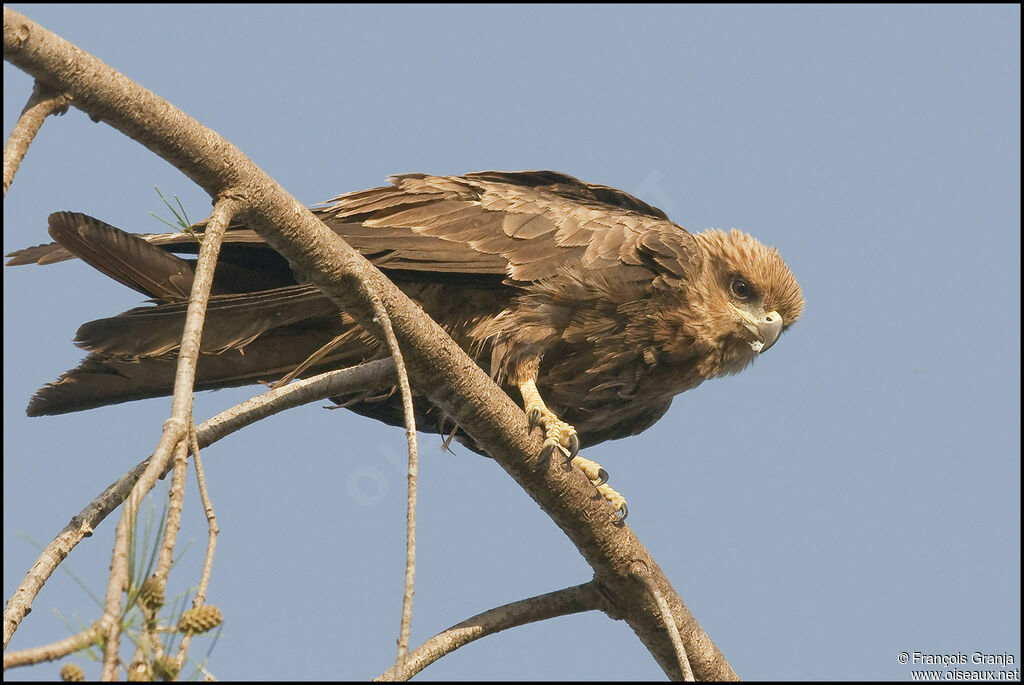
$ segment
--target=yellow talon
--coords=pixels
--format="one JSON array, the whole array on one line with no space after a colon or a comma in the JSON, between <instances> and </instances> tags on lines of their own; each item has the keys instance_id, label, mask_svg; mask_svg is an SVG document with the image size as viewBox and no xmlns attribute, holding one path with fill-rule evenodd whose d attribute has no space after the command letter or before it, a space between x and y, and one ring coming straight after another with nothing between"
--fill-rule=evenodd
<instances>
[{"instance_id":1,"label":"yellow talon","mask_svg":"<svg viewBox=\"0 0 1024 685\"><path fill-rule=\"evenodd\" d=\"M578 436L573 426L560 420L544 403L533 379L528 379L518 385L523 397L528 423L528 432L541 425L545 439L540 455L541 460L548 460L556 448L566 454L570 462L578 467L597 489L600 495L609 502L623 521L628 513L625 498L607 484L609 474L599 464L591 460L578 456L580 445Z\"/></svg>"},{"instance_id":2,"label":"yellow talon","mask_svg":"<svg viewBox=\"0 0 1024 685\"><path fill-rule=\"evenodd\" d=\"M568 454L570 459L575 457L579 450L579 438L573 426L560 420L544 403L533 380L527 380L520 385L528 420L528 431L532 432L538 425L542 427L546 439L544 448L541 454L542 458L548 458L556 446Z\"/></svg>"}]
</instances>

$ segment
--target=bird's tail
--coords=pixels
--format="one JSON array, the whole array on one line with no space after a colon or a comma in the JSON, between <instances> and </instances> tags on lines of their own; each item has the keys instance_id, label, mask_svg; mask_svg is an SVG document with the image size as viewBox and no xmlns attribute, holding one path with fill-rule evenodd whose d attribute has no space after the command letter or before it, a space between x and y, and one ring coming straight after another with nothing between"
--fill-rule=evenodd
<instances>
[{"instance_id":1,"label":"bird's tail","mask_svg":"<svg viewBox=\"0 0 1024 685\"><path fill-rule=\"evenodd\" d=\"M71 412L138 399L168 395L172 392L178 349L187 305L186 298L194 276L194 262L180 258L139 237L82 214L62 212L50 216L50 233L61 247L116 280L155 299L156 305L133 309L116 316L87 323L80 327L75 342L90 353L78 366L37 391L26 410L32 416ZM313 286L292 285L245 292L223 292L210 296L195 384L197 391L276 380L292 371L333 339L331 350L301 375L361 362L376 356L377 343Z\"/></svg>"}]
</instances>

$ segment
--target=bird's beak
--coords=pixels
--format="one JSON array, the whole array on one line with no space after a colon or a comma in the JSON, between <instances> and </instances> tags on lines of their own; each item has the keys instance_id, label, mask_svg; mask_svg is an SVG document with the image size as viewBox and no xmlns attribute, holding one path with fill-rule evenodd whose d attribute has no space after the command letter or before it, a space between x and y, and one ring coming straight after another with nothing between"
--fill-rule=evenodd
<instances>
[{"instance_id":1,"label":"bird's beak","mask_svg":"<svg viewBox=\"0 0 1024 685\"><path fill-rule=\"evenodd\" d=\"M760 309L752 312L733 306L734 311L741 317L741 323L756 338L749 343L754 352L759 354L763 353L773 346L778 339L782 331L784 323L780 314L774 310L766 313Z\"/></svg>"},{"instance_id":2,"label":"bird's beak","mask_svg":"<svg viewBox=\"0 0 1024 685\"><path fill-rule=\"evenodd\" d=\"M784 323L782 317L774 310L759 317L754 325L762 339L760 343L756 340L752 345L752 349L759 354L763 353L773 346L778 339L782 331Z\"/></svg>"}]
</instances>

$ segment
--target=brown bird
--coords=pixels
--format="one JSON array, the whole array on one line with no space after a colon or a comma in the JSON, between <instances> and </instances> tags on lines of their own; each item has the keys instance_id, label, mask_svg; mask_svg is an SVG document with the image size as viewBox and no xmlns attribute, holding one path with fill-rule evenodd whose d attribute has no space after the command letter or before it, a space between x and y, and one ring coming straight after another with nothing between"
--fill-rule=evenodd
<instances>
[{"instance_id":1,"label":"brown bird","mask_svg":"<svg viewBox=\"0 0 1024 685\"><path fill-rule=\"evenodd\" d=\"M390 185L342 195L312 211L385 273L442 326L503 388L520 392L531 421L546 430L546 452L559 445L574 456L580 444L590 445L643 432L667 411L674 396L714 377L737 373L774 344L803 311L801 288L777 252L738 230L689 233L656 208L624 192L550 171L468 173L464 176L398 175ZM134 236L82 214L62 212L49 216L53 243L12 253L8 264L48 263L76 257L152 299L154 304L82 325L74 342L89 352L80 365L38 391L28 406L28 415L56 414L171 393L178 344L195 263L173 253L197 253L197 238L185 233ZM386 356L388 351L314 287L299 283L286 262L251 229L234 224L224 240L203 336L196 389L211 389L279 379L322 352L302 376ZM394 395L334 398L356 412L402 426L401 401ZM421 429L444 432L443 419L422 401L417 401L417 422Z\"/></svg>"}]
</instances>

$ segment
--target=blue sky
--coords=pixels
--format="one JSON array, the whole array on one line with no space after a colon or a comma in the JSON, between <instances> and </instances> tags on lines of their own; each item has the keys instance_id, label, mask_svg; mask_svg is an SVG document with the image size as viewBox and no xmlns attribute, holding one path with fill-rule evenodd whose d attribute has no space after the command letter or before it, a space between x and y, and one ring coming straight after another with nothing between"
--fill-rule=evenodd
<instances>
[{"instance_id":1,"label":"blue sky","mask_svg":"<svg viewBox=\"0 0 1024 685\"><path fill-rule=\"evenodd\" d=\"M103 60L227 137L304 203L379 184L391 173L553 169L636 193L691 230L738 227L779 248L805 290L805 316L752 369L679 396L664 419L640 436L588 449L630 501L630 524L739 675L747 679L909 679L898 653L1011 653L1020 662L1020 15L1019 6L287 6L17 6L13 7ZM399 626L404 552L404 435L353 414L310 406L268 420L205 451L209 483L221 530L210 596L227 618L209 667L221 679L365 679L389 667ZM139 305L138 295L78 263L4 270L4 595L8 598L45 543L94 495L153 449L170 401L150 400L73 415L27 419L23 409L34 389L77 363L82 354L70 342L79 324ZM495 464L460 447L443 454L436 436L421 436L420 539L412 644L481 610L590 579L590 569L563 535ZM161 231L148 212L166 213L152 187L180 195L195 220L209 213L209 198L145 148L74 110L46 123L4 202L4 252L46 241L46 215L62 209L86 212L130 231ZM474 643L425 670L421 679L658 679L662 673L626 625L590 612L521 628ZM10 645L19 650L68 635L56 613L90 623L100 610L67 573L55 574ZM94 592L103 595L115 520L113 516L64 563ZM182 538L195 540L171 577L179 592L197 579L206 531L193 488ZM4 63L4 135L32 90L30 79ZM199 394L195 414L202 420L256 392L253 388ZM6 673L8 678L53 679L56 664Z\"/></svg>"}]
</instances>

